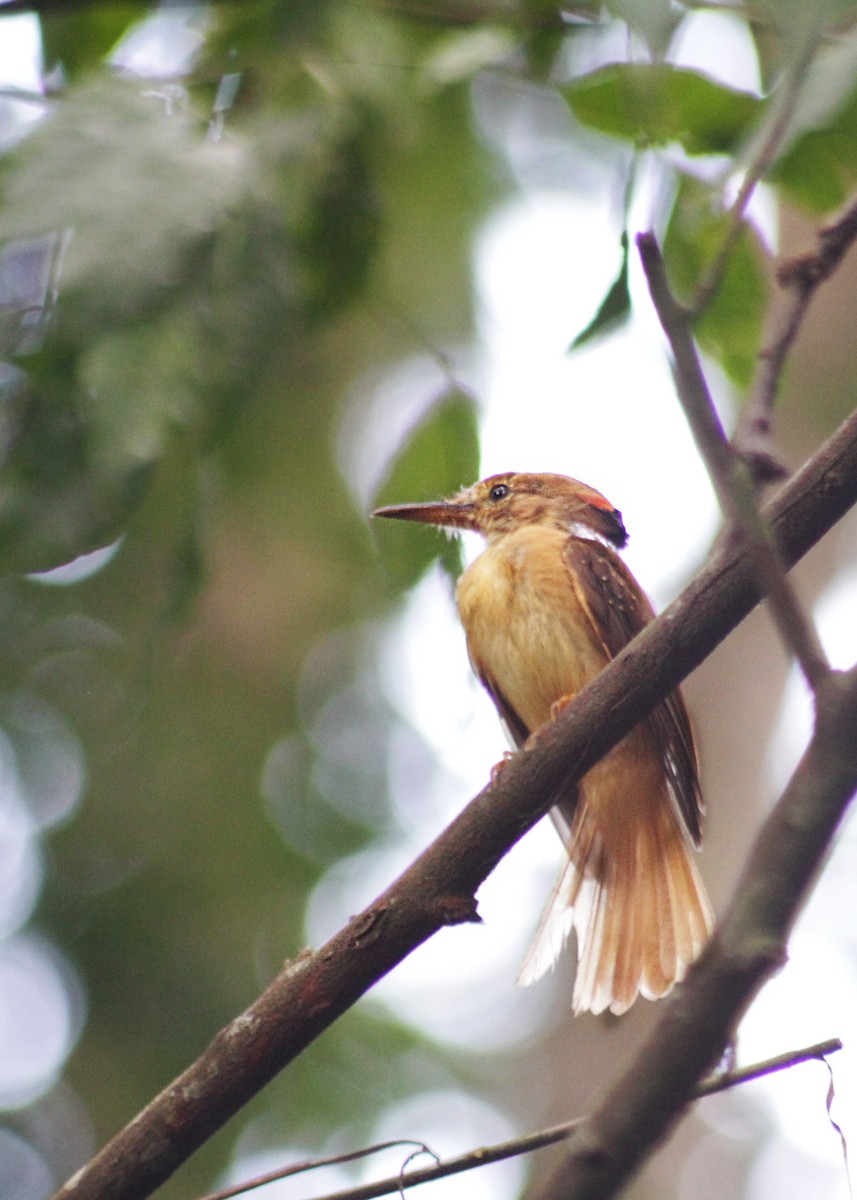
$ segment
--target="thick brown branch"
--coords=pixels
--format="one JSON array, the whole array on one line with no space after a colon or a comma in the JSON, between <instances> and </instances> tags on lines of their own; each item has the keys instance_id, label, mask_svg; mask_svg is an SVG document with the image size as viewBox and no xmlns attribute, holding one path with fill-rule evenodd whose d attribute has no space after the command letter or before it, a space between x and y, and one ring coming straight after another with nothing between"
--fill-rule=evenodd
<instances>
[{"instance_id":1,"label":"thick brown branch","mask_svg":"<svg viewBox=\"0 0 857 1200\"><path fill-rule=\"evenodd\" d=\"M846 674L831 674L818 691L816 732L795 774L756 842L730 907L708 947L679 990L664 1003L663 1015L630 1069L571 1138L571 1150L541 1195L541 1200L605 1200L616 1195L646 1153L666 1136L692 1100L696 1083L718 1060L739 1020L765 980L785 960L787 936L821 864L846 807L857 786L857 760L852 733L857 722L857 666Z\"/></svg>"},{"instance_id":2,"label":"thick brown branch","mask_svg":"<svg viewBox=\"0 0 857 1200\"><path fill-rule=\"evenodd\" d=\"M780 560L775 545L759 515L750 481L739 458L726 438L702 371L693 338L690 316L678 303L670 289L661 253L654 235L646 233L638 236L638 246L655 308L673 353L678 395L700 452L706 464L725 517L735 525L748 549L760 589L768 600L775 622L786 645L795 655L811 687L815 689L830 669L813 625L803 613Z\"/></svg>"},{"instance_id":3,"label":"thick brown branch","mask_svg":"<svg viewBox=\"0 0 857 1200\"><path fill-rule=\"evenodd\" d=\"M759 601L747 558L734 548L721 547L684 593L619 656L539 738L537 748L516 755L492 785L483 791L389 889L318 951L289 964L247 1011L224 1028L199 1058L83 1168L58 1194L65 1200L129 1200L148 1195L255 1094L388 971L445 924L472 917L474 892L518 838L546 812L558 788L585 771L705 658ZM791 564L803 555L857 500L857 417L855 413L772 502L766 513L773 522L784 561Z\"/></svg>"}]
</instances>

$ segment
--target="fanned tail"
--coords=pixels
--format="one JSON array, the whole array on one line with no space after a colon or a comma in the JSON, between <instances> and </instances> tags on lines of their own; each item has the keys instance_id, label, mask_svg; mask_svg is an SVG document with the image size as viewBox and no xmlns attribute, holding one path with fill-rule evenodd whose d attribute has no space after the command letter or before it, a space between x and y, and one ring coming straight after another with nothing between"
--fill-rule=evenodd
<instances>
[{"instance_id":1,"label":"fanned tail","mask_svg":"<svg viewBox=\"0 0 857 1200\"><path fill-rule=\"evenodd\" d=\"M630 1007L639 994L650 1000L664 996L684 975L705 944L713 924L710 906L692 856L693 850L661 776L647 794L657 803L622 805L618 813L599 803L597 769L583 780L583 791L566 844L569 855L559 874L536 933L518 975L519 984L531 984L553 966L572 927L577 937L578 965L573 998L574 1012L609 1010L620 1015Z\"/></svg>"}]
</instances>

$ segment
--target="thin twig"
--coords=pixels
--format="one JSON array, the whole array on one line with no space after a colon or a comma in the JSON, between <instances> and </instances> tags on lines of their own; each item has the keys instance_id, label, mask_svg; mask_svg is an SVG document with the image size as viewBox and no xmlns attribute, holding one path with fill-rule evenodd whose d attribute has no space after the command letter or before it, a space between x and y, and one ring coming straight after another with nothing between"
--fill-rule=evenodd
<instances>
[{"instance_id":1,"label":"thin twig","mask_svg":"<svg viewBox=\"0 0 857 1200\"><path fill-rule=\"evenodd\" d=\"M579 13L556 9L552 7L530 9L526 6L487 3L483 0L468 3L461 0L375 0L376 5L381 9L412 20L453 27L471 27L488 23L536 32L564 32L572 21L595 25L597 19L588 8L582 7Z\"/></svg>"},{"instance_id":2,"label":"thin twig","mask_svg":"<svg viewBox=\"0 0 857 1200\"><path fill-rule=\"evenodd\" d=\"M248 1009L222 1029L198 1058L65 1184L58 1194L63 1200L140 1200L149 1195L256 1094L392 968L446 924L475 918L475 892L514 843L545 814L558 790L585 772L684 679L759 602L747 553L722 543L684 593L599 674L543 733L535 749L516 754L496 780L475 798L388 890L317 950L288 965ZM793 564L857 502L857 416L855 412L765 509L773 524L785 561Z\"/></svg>"},{"instance_id":3,"label":"thin twig","mask_svg":"<svg viewBox=\"0 0 857 1200\"><path fill-rule=\"evenodd\" d=\"M762 481L783 473L770 446L771 415L786 360L802 324L809 305L817 289L839 266L846 253L857 238L857 197L836 220L817 232L815 251L794 257L782 263L775 274L777 282L787 295L785 304L780 305L773 315L772 326L759 356L759 366L752 390L738 423L733 444L756 478Z\"/></svg>"},{"instance_id":4,"label":"thin twig","mask_svg":"<svg viewBox=\"0 0 857 1200\"><path fill-rule=\"evenodd\" d=\"M819 39L807 36L787 67L768 112L767 126L760 131L755 150L734 200L728 211L726 232L715 257L688 305L692 320L696 320L720 288L729 259L744 228L744 215L755 188L773 164L785 138L806 78L807 69L816 50Z\"/></svg>"},{"instance_id":5,"label":"thin twig","mask_svg":"<svg viewBox=\"0 0 857 1200\"><path fill-rule=\"evenodd\" d=\"M352 1151L310 1160L306 1160L267 1172L244 1182L226 1187L206 1195L202 1200L227 1200L273 1182L326 1167L345 1164L369 1157L389 1149L397 1149L407 1146L412 1148L408 1160L420 1154L426 1154L433 1158L436 1164L440 1164L440 1159L425 1142L414 1139L397 1139L374 1144ZM834 1049L842 1048L840 1043Z\"/></svg>"},{"instance_id":6,"label":"thin twig","mask_svg":"<svg viewBox=\"0 0 857 1200\"><path fill-rule=\"evenodd\" d=\"M725 517L739 529L747 547L759 585L768 602L783 641L795 656L811 688L814 692L831 669L814 627L804 613L787 576L767 527L760 517L746 470L726 437L703 374L693 338L690 314L676 300L670 288L659 246L652 232L638 235L638 247L655 308L672 349L678 395L701 454L706 464Z\"/></svg>"},{"instance_id":7,"label":"thin twig","mask_svg":"<svg viewBox=\"0 0 857 1200\"><path fill-rule=\"evenodd\" d=\"M470 1151L455 1158L439 1161L434 1165L321 1196L316 1200L370 1200L442 1178L529 1153L567 1139L580 1125L584 1118L577 1118L534 1133ZM765 1076L814 1060L821 1060L842 1049L842 1042L837 1037L799 1050L790 1051L758 1063L723 1073L701 1083L696 1089L695 1098L700 1099ZM207 1195L201 1200L224 1200L267 1183L313 1168L365 1157L380 1150L406 1143L385 1143L350 1154L292 1165L250 1180L243 1184Z\"/></svg>"},{"instance_id":8,"label":"thin twig","mask_svg":"<svg viewBox=\"0 0 857 1200\"><path fill-rule=\"evenodd\" d=\"M811 889L857 786L857 755L853 738L857 714L857 669L829 674L820 687L816 699L816 725L812 740L777 805L766 820L747 861L732 900L707 947L682 984L661 1005L658 1023L622 1077L607 1090L589 1118L573 1133L559 1167L537 1195L538 1200L613 1200L651 1149L666 1138L692 1102L697 1082L729 1043L740 1020L766 980L785 963L788 935Z\"/></svg>"},{"instance_id":9,"label":"thin twig","mask_svg":"<svg viewBox=\"0 0 857 1200\"><path fill-rule=\"evenodd\" d=\"M841 1039L833 1038L796 1051L786 1052L763 1061L743 1068L738 1068L711 1077L700 1084L697 1090L697 1097L713 1095L743 1083L773 1074L810 1060L821 1060L843 1048Z\"/></svg>"}]
</instances>

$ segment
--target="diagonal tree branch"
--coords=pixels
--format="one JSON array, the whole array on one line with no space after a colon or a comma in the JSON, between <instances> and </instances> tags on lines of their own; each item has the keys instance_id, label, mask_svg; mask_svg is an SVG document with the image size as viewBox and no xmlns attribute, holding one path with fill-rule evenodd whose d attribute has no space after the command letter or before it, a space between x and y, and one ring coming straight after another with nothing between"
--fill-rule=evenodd
<instances>
[{"instance_id":1,"label":"diagonal tree branch","mask_svg":"<svg viewBox=\"0 0 857 1200\"><path fill-rule=\"evenodd\" d=\"M734 546L721 546L683 594L583 691L554 724L545 727L533 748L517 754L492 784L481 792L387 891L318 950L288 965L252 1006L219 1032L201 1056L65 1185L57 1195L66 1200L132 1200L149 1195L242 1106L395 965L446 924L478 919L474 892L514 843L546 813L558 789L583 773L691 672L759 602L748 557ZM764 513L772 521L784 563L793 564L857 501L857 416L856 412L774 499Z\"/></svg>"},{"instance_id":2,"label":"diagonal tree branch","mask_svg":"<svg viewBox=\"0 0 857 1200\"><path fill-rule=\"evenodd\" d=\"M808 69L818 47L820 31L816 28L806 34L792 50L765 115L761 128L756 133L755 144L735 198L727 213L728 221L725 235L710 267L700 282L688 306L692 322L697 319L720 288L731 256L744 229L746 211L753 194L761 180L766 176L780 151L793 120L794 112L806 82Z\"/></svg>"},{"instance_id":3,"label":"diagonal tree branch","mask_svg":"<svg viewBox=\"0 0 857 1200\"><path fill-rule=\"evenodd\" d=\"M785 961L787 937L820 867L843 814L857 786L857 761L853 733L857 720L857 669L832 673L822 682L817 694L815 734L802 760L754 846L730 907L685 984L665 1001L662 1017L629 1070L606 1094L594 1113L572 1134L570 1151L537 1200L605 1200L616 1195L646 1154L666 1136L691 1102L696 1084L721 1057L740 1018L764 982Z\"/></svg>"},{"instance_id":4,"label":"diagonal tree branch","mask_svg":"<svg viewBox=\"0 0 857 1200\"><path fill-rule=\"evenodd\" d=\"M760 589L767 599L775 622L785 644L794 654L811 688L815 690L830 669L812 621L803 612L777 553L776 546L759 514L749 475L744 464L726 437L701 368L692 333L690 316L679 304L671 291L659 247L652 232L638 236L638 246L654 304L674 357L674 371L679 398L699 449L704 459L724 515L732 523L749 550Z\"/></svg>"},{"instance_id":5,"label":"diagonal tree branch","mask_svg":"<svg viewBox=\"0 0 857 1200\"><path fill-rule=\"evenodd\" d=\"M809 306L819 286L835 272L857 237L857 197L835 219L816 233L816 250L792 258L780 264L775 278L784 294L784 299L774 309L764 346L759 355L759 364L753 388L740 416L733 442L756 479L764 481L784 474L771 447L771 414L788 355L795 341Z\"/></svg>"}]
</instances>

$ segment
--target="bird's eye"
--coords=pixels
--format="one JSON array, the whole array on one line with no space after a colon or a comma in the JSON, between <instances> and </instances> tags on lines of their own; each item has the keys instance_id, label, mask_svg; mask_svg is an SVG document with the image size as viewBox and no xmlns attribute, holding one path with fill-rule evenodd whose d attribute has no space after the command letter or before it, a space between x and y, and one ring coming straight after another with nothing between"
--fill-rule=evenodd
<instances>
[{"instance_id":1,"label":"bird's eye","mask_svg":"<svg viewBox=\"0 0 857 1200\"><path fill-rule=\"evenodd\" d=\"M509 486L505 484L496 484L489 490L489 499L492 501L498 501L504 498L509 494L510 490Z\"/></svg>"}]
</instances>

